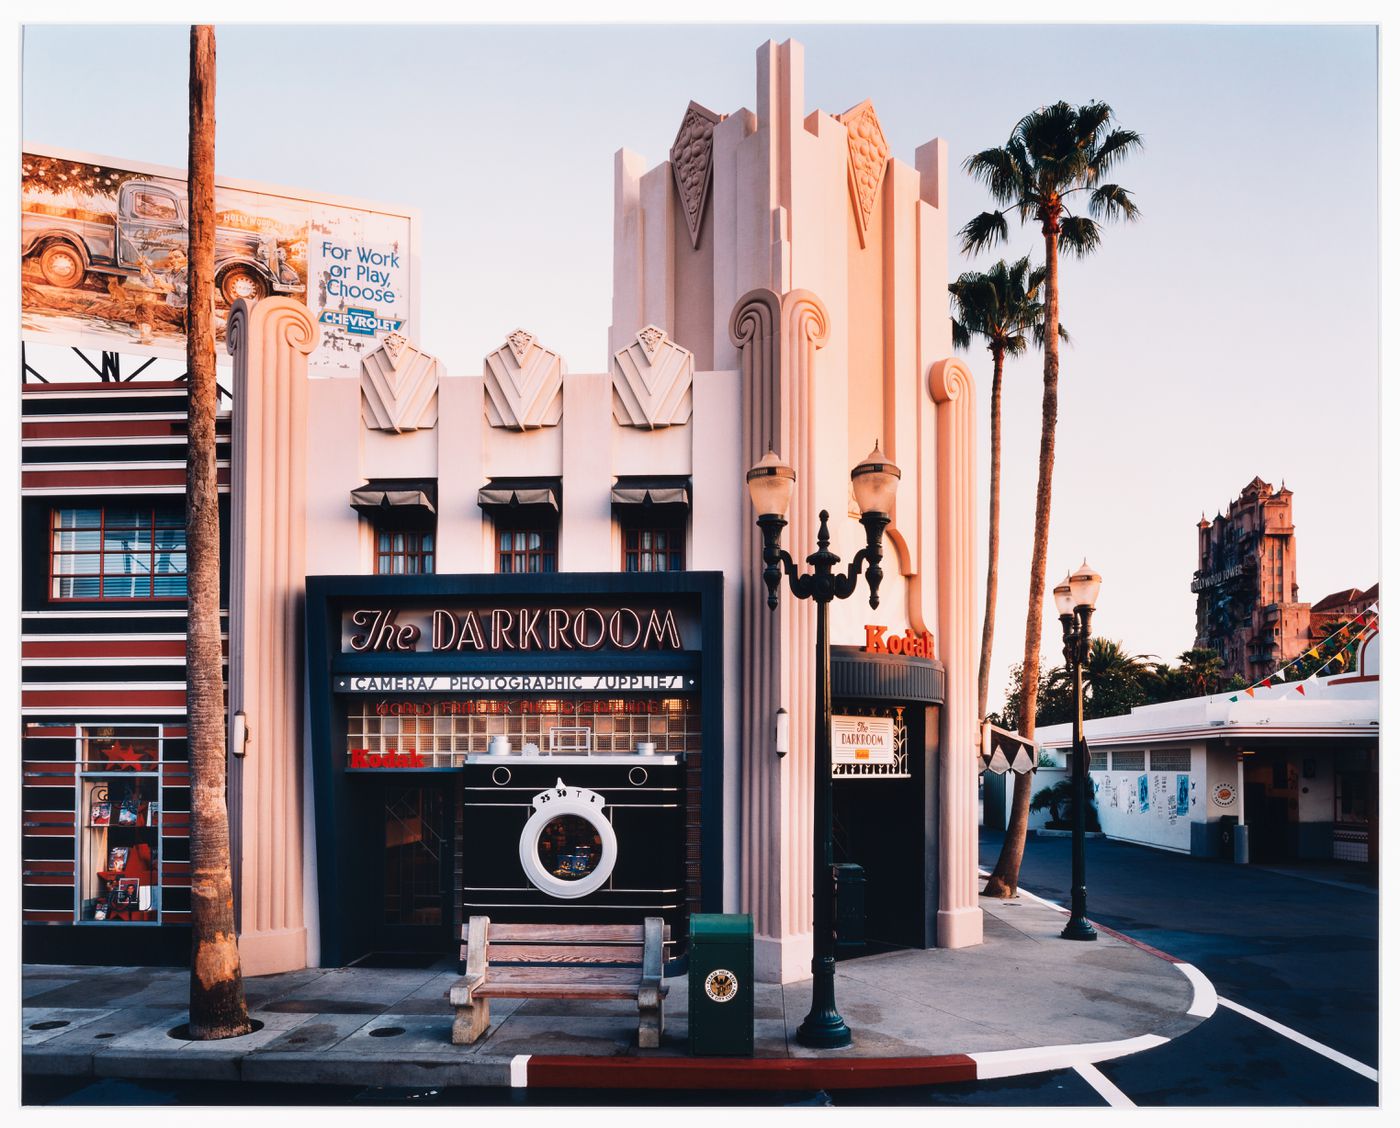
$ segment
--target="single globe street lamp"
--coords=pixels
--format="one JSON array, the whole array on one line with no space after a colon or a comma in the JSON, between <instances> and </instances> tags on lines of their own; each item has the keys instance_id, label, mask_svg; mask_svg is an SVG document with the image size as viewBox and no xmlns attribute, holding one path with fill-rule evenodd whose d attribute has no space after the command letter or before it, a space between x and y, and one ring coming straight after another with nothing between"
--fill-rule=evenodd
<instances>
[{"instance_id":1,"label":"single globe street lamp","mask_svg":"<svg viewBox=\"0 0 1400 1128\"><path fill-rule=\"evenodd\" d=\"M880 452L877 442L875 449L851 471L852 486L867 540L843 574L835 570L841 559L829 550L828 511L819 512L818 550L805 558L812 570L800 574L791 556L779 543L797 474L771 449L747 472L747 484L763 539L764 579L769 609L776 609L783 574L794 597L814 600L817 609L813 856L813 980L811 1009L795 1033L799 1045L830 1050L851 1044L851 1031L836 1009L834 983L836 936L832 830L832 785L829 603L853 595L864 566L871 608L878 607L878 589L881 581L882 537L888 523L901 471Z\"/></svg>"},{"instance_id":2,"label":"single globe street lamp","mask_svg":"<svg viewBox=\"0 0 1400 1128\"><path fill-rule=\"evenodd\" d=\"M1054 588L1053 593L1063 632L1064 644L1063 655L1073 678L1075 708L1071 770L1072 821L1072 871L1071 916L1061 934L1062 938L1083 941L1095 941L1098 934L1086 916L1087 896L1084 853L1086 810L1088 802L1088 752L1083 733L1083 668L1090 654L1090 621L1103 578L1085 563Z\"/></svg>"}]
</instances>

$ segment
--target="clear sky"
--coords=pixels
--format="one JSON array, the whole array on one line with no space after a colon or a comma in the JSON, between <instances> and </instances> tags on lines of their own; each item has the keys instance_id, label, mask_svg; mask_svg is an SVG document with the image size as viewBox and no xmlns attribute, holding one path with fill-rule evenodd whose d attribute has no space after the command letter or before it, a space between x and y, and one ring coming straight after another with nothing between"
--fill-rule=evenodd
<instances>
[{"instance_id":1,"label":"clear sky","mask_svg":"<svg viewBox=\"0 0 1400 1128\"><path fill-rule=\"evenodd\" d=\"M1049 577L1052 583L1085 556L1105 577L1094 629L1135 651L1173 658L1194 641L1195 521L1220 509L1255 475L1293 489L1301 599L1378 580L1378 399L1377 34L1370 26L800 26L774 22L739 26L323 27L218 26L218 171L223 175L414 206L424 215L422 344L458 372L480 372L482 358L518 326L532 331L578 372L603 370L610 308L613 152L623 147L663 160L691 98L721 113L755 105L754 49L767 37L806 44L806 108L836 113L871 97L895 156L912 165L915 147L935 136L947 138L953 160L1004 140L1019 116L1045 102L1104 99L1146 143L1120 170L1144 212L1138 225L1109 227L1098 255L1062 266L1062 318L1076 340L1063 354ZM23 37L22 130L27 141L181 167L186 149L187 27L28 26ZM1001 596L990 705L999 705L1008 669L1022 654L1038 437L1040 355L1011 362L1006 380ZM988 205L984 191L956 169L950 179L954 225ZM989 359L979 350L969 358L981 386L984 490ZM1038 235L1013 225L1008 257L1038 251ZM1058 626L1047 613L1044 654L1059 661ZM949 276L979 264L955 252Z\"/></svg>"}]
</instances>

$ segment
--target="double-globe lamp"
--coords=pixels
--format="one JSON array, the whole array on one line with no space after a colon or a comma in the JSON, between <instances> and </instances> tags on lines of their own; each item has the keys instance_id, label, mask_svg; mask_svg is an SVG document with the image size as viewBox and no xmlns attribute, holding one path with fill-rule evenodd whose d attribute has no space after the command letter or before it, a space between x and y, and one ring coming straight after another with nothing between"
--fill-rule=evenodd
<instances>
[{"instance_id":1,"label":"double-globe lamp","mask_svg":"<svg viewBox=\"0 0 1400 1128\"><path fill-rule=\"evenodd\" d=\"M797 1041L804 1046L833 1050L851 1044L851 1032L836 1009L834 987L836 935L835 888L832 843L830 642L828 632L828 604L853 594L864 566L871 608L878 607L883 533L889 522L901 471L881 453L878 442L872 452L851 470L851 485L867 540L843 574L835 570L841 559L829 550L828 511L819 512L818 550L805 558L811 570L801 574L780 541L797 473L771 449L747 472L747 484L763 538L764 579L770 609L777 607L780 583L785 573L793 596L813 599L817 610L813 815L813 980L811 1009L796 1032Z\"/></svg>"},{"instance_id":2,"label":"double-globe lamp","mask_svg":"<svg viewBox=\"0 0 1400 1128\"><path fill-rule=\"evenodd\" d=\"M1075 711L1073 730L1073 753L1071 769L1072 823L1072 871L1071 916L1061 934L1062 938L1085 941L1097 940L1097 933L1086 917L1087 894L1084 853L1086 812L1088 801L1088 755L1083 733L1083 667L1088 661L1090 649L1090 623L1103 578L1087 565L1087 560L1055 587L1053 593L1064 636L1064 658L1073 678Z\"/></svg>"}]
</instances>

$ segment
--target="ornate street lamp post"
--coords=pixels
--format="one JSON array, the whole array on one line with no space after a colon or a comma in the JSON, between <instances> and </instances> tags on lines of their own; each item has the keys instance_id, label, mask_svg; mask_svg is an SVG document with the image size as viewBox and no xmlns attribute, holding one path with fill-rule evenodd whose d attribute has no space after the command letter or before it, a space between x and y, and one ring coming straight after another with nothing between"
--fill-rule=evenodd
<instances>
[{"instance_id":1,"label":"ornate street lamp post","mask_svg":"<svg viewBox=\"0 0 1400 1128\"><path fill-rule=\"evenodd\" d=\"M1088 802L1088 750L1083 734L1083 668L1090 654L1090 621L1103 578L1085 563L1078 570L1069 575L1054 588L1054 596L1063 631L1064 645L1063 654L1073 678L1075 710L1071 775L1072 814L1072 871L1071 916L1061 934L1062 938L1084 941L1096 941L1097 932L1086 917L1087 896L1084 853L1086 809Z\"/></svg>"},{"instance_id":2,"label":"ornate street lamp post","mask_svg":"<svg viewBox=\"0 0 1400 1128\"><path fill-rule=\"evenodd\" d=\"M832 867L832 793L830 647L828 632L828 606L832 600L848 598L856 589L863 565L870 592L870 607L878 607L878 588L881 581L882 536L888 521L901 471L880 452L878 446L851 471L852 487L868 540L843 575L834 569L841 559L829 550L828 511L821 510L817 551L805 558L812 571L800 574L792 558L779 544L796 476L794 470L771 450L747 474L748 487L763 539L764 580L770 609L775 609L784 572L794 597L815 600L817 612L813 856L813 981L811 1010L797 1030L796 1040L804 1046L829 1049L850 1045L852 1033L836 1009L834 984L836 935L835 922L835 876Z\"/></svg>"}]
</instances>

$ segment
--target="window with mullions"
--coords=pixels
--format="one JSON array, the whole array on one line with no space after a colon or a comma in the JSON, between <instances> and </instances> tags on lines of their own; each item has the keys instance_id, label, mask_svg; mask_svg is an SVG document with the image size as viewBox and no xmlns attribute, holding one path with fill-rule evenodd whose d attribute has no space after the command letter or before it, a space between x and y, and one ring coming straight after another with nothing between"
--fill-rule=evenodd
<instances>
[{"instance_id":1,"label":"window with mullions","mask_svg":"<svg viewBox=\"0 0 1400 1128\"><path fill-rule=\"evenodd\" d=\"M626 572L646 572L679 571L684 569L685 530L682 522L647 521L643 522L623 522L622 527L623 557L622 570Z\"/></svg>"},{"instance_id":2,"label":"window with mullions","mask_svg":"<svg viewBox=\"0 0 1400 1128\"><path fill-rule=\"evenodd\" d=\"M414 575L434 573L434 534L430 531L418 531L402 529L382 528L376 531L376 554L375 575Z\"/></svg>"},{"instance_id":3,"label":"window with mullions","mask_svg":"<svg viewBox=\"0 0 1400 1128\"><path fill-rule=\"evenodd\" d=\"M497 550L497 572L502 574L521 573L552 573L556 571L557 544L557 528L543 524L520 525L498 522L496 526Z\"/></svg>"},{"instance_id":4,"label":"window with mullions","mask_svg":"<svg viewBox=\"0 0 1400 1128\"><path fill-rule=\"evenodd\" d=\"M51 551L51 598L70 600L142 600L183 598L187 593L185 520L182 511L154 509L79 508L52 510Z\"/></svg>"}]
</instances>

